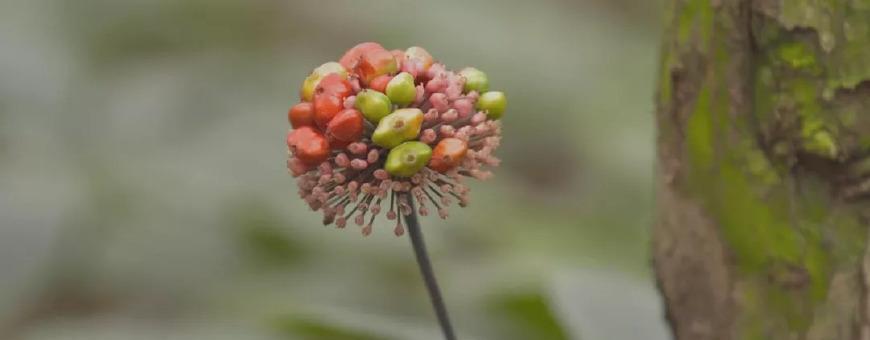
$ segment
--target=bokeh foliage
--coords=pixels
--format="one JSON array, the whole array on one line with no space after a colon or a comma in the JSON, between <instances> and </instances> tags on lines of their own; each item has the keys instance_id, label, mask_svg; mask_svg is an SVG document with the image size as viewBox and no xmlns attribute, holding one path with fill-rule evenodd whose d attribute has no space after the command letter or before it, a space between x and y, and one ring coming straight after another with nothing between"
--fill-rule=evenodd
<instances>
[{"instance_id":1,"label":"bokeh foliage","mask_svg":"<svg viewBox=\"0 0 870 340\"><path fill-rule=\"evenodd\" d=\"M621 273L612 279L653 295L648 268L648 228L652 220L653 132L652 99L659 36L658 6L656 1L448 1L96 0L13 0L0 4L0 241L0 333L31 339L438 339L438 332L406 238L396 239L385 225L365 240L353 226L346 230L322 229L317 214L306 211L284 166L286 111L297 97L297 87L309 70L360 41L376 40L391 48L421 45L453 69L473 65L489 73L492 86L509 94L509 110L504 120L506 138L498 154L504 161L494 181L474 184L470 209L453 209L450 220L424 219L425 234L453 316L464 339L577 339L583 325L618 328L627 320L660 328L659 313L614 315L606 324L583 322L596 306L571 306L571 297L606 294L589 284L572 290L566 282L604 272Z\"/></svg>"}]
</instances>

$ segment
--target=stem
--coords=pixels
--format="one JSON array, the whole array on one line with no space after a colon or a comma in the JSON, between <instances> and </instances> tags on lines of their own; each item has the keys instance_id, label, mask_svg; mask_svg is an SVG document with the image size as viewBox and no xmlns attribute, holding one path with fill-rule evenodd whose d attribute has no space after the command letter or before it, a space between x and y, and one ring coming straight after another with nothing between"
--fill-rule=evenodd
<instances>
[{"instance_id":1,"label":"stem","mask_svg":"<svg viewBox=\"0 0 870 340\"><path fill-rule=\"evenodd\" d=\"M415 206L412 195L408 194L406 196L411 209L411 213L405 217L406 222L410 239L415 252L416 258L425 283L434 309L442 331L446 340L456 340L452 326L450 322L448 313L439 289L433 269L429 259L422 233L417 217Z\"/></svg>"}]
</instances>

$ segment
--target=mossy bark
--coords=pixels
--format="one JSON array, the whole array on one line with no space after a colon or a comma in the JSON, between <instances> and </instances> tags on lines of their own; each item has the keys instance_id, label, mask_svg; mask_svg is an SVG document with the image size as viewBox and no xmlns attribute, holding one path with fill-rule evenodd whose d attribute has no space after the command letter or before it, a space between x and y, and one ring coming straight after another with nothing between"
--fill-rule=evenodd
<instances>
[{"instance_id":1,"label":"mossy bark","mask_svg":"<svg viewBox=\"0 0 870 340\"><path fill-rule=\"evenodd\" d=\"M870 218L870 0L671 0L668 8L657 106L658 138L658 193L659 217L654 230L654 265L675 337L680 340L727 339L845 339L870 340L870 249L868 245L868 222Z\"/></svg>"}]
</instances>

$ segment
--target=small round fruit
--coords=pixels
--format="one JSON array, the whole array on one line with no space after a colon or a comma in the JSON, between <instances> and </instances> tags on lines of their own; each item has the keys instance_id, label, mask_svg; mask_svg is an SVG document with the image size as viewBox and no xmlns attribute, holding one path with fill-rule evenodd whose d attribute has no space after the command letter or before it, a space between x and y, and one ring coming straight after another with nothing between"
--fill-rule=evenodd
<instances>
[{"instance_id":1,"label":"small round fruit","mask_svg":"<svg viewBox=\"0 0 870 340\"><path fill-rule=\"evenodd\" d=\"M305 126L298 129L295 129L289 132L287 138L287 144L291 152L303 163L310 166L315 166L323 162L328 158L330 151L329 143L323 134L308 126Z\"/></svg>"},{"instance_id":2,"label":"small round fruit","mask_svg":"<svg viewBox=\"0 0 870 340\"><path fill-rule=\"evenodd\" d=\"M429 161L432 155L432 149L427 145L421 142L413 141L405 142L397 146L390 151L385 162L384 168L390 175L398 177L411 177L422 169Z\"/></svg>"},{"instance_id":3,"label":"small round fruit","mask_svg":"<svg viewBox=\"0 0 870 340\"><path fill-rule=\"evenodd\" d=\"M393 74L398 71L398 64L390 51L382 50L372 50L364 53L361 58L360 61L354 70L359 74L361 80L364 84L368 84L372 80L377 77L382 75Z\"/></svg>"},{"instance_id":4,"label":"small round fruit","mask_svg":"<svg viewBox=\"0 0 870 340\"><path fill-rule=\"evenodd\" d=\"M388 83L393 77L389 75L382 75L377 77L370 81L368 85L370 89L380 92L385 92Z\"/></svg>"},{"instance_id":5,"label":"small round fruit","mask_svg":"<svg viewBox=\"0 0 870 340\"><path fill-rule=\"evenodd\" d=\"M315 97L319 94L326 93L334 94L343 99L350 95L352 92L352 87L349 81L344 77L338 74L328 74L322 78L315 90Z\"/></svg>"},{"instance_id":6,"label":"small round fruit","mask_svg":"<svg viewBox=\"0 0 870 340\"><path fill-rule=\"evenodd\" d=\"M323 130L332 118L339 112L344 109L344 101L352 92L351 84L346 80L335 74L330 74L323 78L315 91L313 103L314 115L314 120L317 126Z\"/></svg>"},{"instance_id":7,"label":"small round fruit","mask_svg":"<svg viewBox=\"0 0 870 340\"><path fill-rule=\"evenodd\" d=\"M412 103L416 98L416 88L414 84L414 78L410 73L402 72L391 79L387 85L386 90L386 94L392 102L400 106L405 106Z\"/></svg>"},{"instance_id":8,"label":"small round fruit","mask_svg":"<svg viewBox=\"0 0 870 340\"><path fill-rule=\"evenodd\" d=\"M299 128L305 126L314 126L314 113L313 104L308 102L303 102L295 105L289 110L288 115L288 119L291 125L294 129Z\"/></svg>"},{"instance_id":9,"label":"small round fruit","mask_svg":"<svg viewBox=\"0 0 870 340\"><path fill-rule=\"evenodd\" d=\"M363 117L361 113L354 109L347 109L340 112L328 123L326 131L327 135L334 139L346 142L358 141L362 136L364 129Z\"/></svg>"},{"instance_id":10,"label":"small round fruit","mask_svg":"<svg viewBox=\"0 0 870 340\"><path fill-rule=\"evenodd\" d=\"M423 113L420 109L414 108L406 108L397 110L381 119L372 135L372 142L375 144L385 148L391 148L395 147L403 142L417 138L421 128L424 117Z\"/></svg>"},{"instance_id":11,"label":"small round fruit","mask_svg":"<svg viewBox=\"0 0 870 340\"><path fill-rule=\"evenodd\" d=\"M478 110L484 111L489 119L496 120L501 118L506 108L506 97L504 93L500 91L492 91L481 94L478 100L476 106Z\"/></svg>"},{"instance_id":12,"label":"small round fruit","mask_svg":"<svg viewBox=\"0 0 870 340\"><path fill-rule=\"evenodd\" d=\"M460 71L460 75L465 78L464 90L467 92L475 91L479 93L487 92L489 84L487 75L483 72L473 67L468 67Z\"/></svg>"},{"instance_id":13,"label":"small round fruit","mask_svg":"<svg viewBox=\"0 0 870 340\"><path fill-rule=\"evenodd\" d=\"M303 82L300 92L300 97L305 101L310 101L313 99L314 91L321 80L326 76L330 74L337 74L346 79L348 75L348 70L340 64L335 62L328 62L314 69Z\"/></svg>"},{"instance_id":14,"label":"small round fruit","mask_svg":"<svg viewBox=\"0 0 870 340\"><path fill-rule=\"evenodd\" d=\"M468 147L466 142L457 138L444 138L435 147L430 161L428 166L435 171L443 173L458 166L462 161L467 153Z\"/></svg>"},{"instance_id":15,"label":"small round fruit","mask_svg":"<svg viewBox=\"0 0 870 340\"><path fill-rule=\"evenodd\" d=\"M390 99L383 93L372 90L365 90L356 95L355 106L364 116L368 120L373 123L377 123L384 117L391 113L392 105Z\"/></svg>"},{"instance_id":16,"label":"small round fruit","mask_svg":"<svg viewBox=\"0 0 870 340\"><path fill-rule=\"evenodd\" d=\"M314 121L317 127L324 131L328 124L333 118L337 114L344 109L343 99L334 94L326 93L315 95L313 106L314 110Z\"/></svg>"},{"instance_id":17,"label":"small round fruit","mask_svg":"<svg viewBox=\"0 0 870 340\"><path fill-rule=\"evenodd\" d=\"M385 50L380 44L373 42L364 42L355 46L350 49L343 55L339 61L340 64L349 70L353 70L357 66L361 59L363 54L370 51Z\"/></svg>"}]
</instances>

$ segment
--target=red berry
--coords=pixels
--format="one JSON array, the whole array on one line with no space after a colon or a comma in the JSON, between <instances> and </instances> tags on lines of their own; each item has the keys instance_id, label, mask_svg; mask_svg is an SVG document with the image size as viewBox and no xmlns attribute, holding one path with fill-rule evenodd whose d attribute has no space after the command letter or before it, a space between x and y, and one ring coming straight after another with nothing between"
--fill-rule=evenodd
<instances>
[{"instance_id":1,"label":"red berry","mask_svg":"<svg viewBox=\"0 0 870 340\"><path fill-rule=\"evenodd\" d=\"M356 73L360 76L361 81L365 84L367 84L377 76L396 73L399 69L398 69L396 60L391 52L384 50L375 50L373 51L369 51L363 54L360 62L355 69Z\"/></svg>"},{"instance_id":2,"label":"red berry","mask_svg":"<svg viewBox=\"0 0 870 340\"><path fill-rule=\"evenodd\" d=\"M348 70L353 70L358 64L362 56L365 52L376 50L385 50L380 44L373 42L365 42L357 45L348 50L341 58L338 62Z\"/></svg>"},{"instance_id":3,"label":"red berry","mask_svg":"<svg viewBox=\"0 0 870 340\"><path fill-rule=\"evenodd\" d=\"M333 73L323 77L315 90L315 95L322 93L328 93L337 95L343 99L351 94L352 90L350 82L339 74Z\"/></svg>"},{"instance_id":4,"label":"red berry","mask_svg":"<svg viewBox=\"0 0 870 340\"><path fill-rule=\"evenodd\" d=\"M313 104L307 102L303 102L295 105L289 110L288 114L288 118L291 126L295 129L305 126L314 126L314 113Z\"/></svg>"},{"instance_id":5,"label":"red berry","mask_svg":"<svg viewBox=\"0 0 870 340\"><path fill-rule=\"evenodd\" d=\"M337 140L344 141L356 141L361 138L364 130L363 115L358 111L354 109L346 109L337 114L328 124L326 131L327 135Z\"/></svg>"},{"instance_id":6,"label":"red berry","mask_svg":"<svg viewBox=\"0 0 870 340\"><path fill-rule=\"evenodd\" d=\"M376 91L383 93L386 91L387 85L392 78L392 76L388 75L382 75L373 79L369 84L369 88Z\"/></svg>"},{"instance_id":7,"label":"red berry","mask_svg":"<svg viewBox=\"0 0 870 340\"><path fill-rule=\"evenodd\" d=\"M428 167L438 172L444 173L460 164L466 155L468 149L466 141L456 138L445 138L438 143L434 149Z\"/></svg>"},{"instance_id":8,"label":"red berry","mask_svg":"<svg viewBox=\"0 0 870 340\"><path fill-rule=\"evenodd\" d=\"M315 166L327 160L330 152L329 144L324 135L308 126L305 126L289 132L287 138L287 144L293 154L303 163L310 166Z\"/></svg>"},{"instance_id":9,"label":"red berry","mask_svg":"<svg viewBox=\"0 0 870 340\"><path fill-rule=\"evenodd\" d=\"M321 130L325 130L328 124L333 118L337 114L344 108L343 103L343 99L333 94L325 93L321 94L315 95L313 107L314 109L314 122Z\"/></svg>"},{"instance_id":10,"label":"red berry","mask_svg":"<svg viewBox=\"0 0 870 340\"><path fill-rule=\"evenodd\" d=\"M320 82L315 90L313 106L314 114L314 122L321 130L325 130L328 123L339 112L344 108L344 99L352 93L352 89L349 81L337 74L331 74L324 77Z\"/></svg>"}]
</instances>

